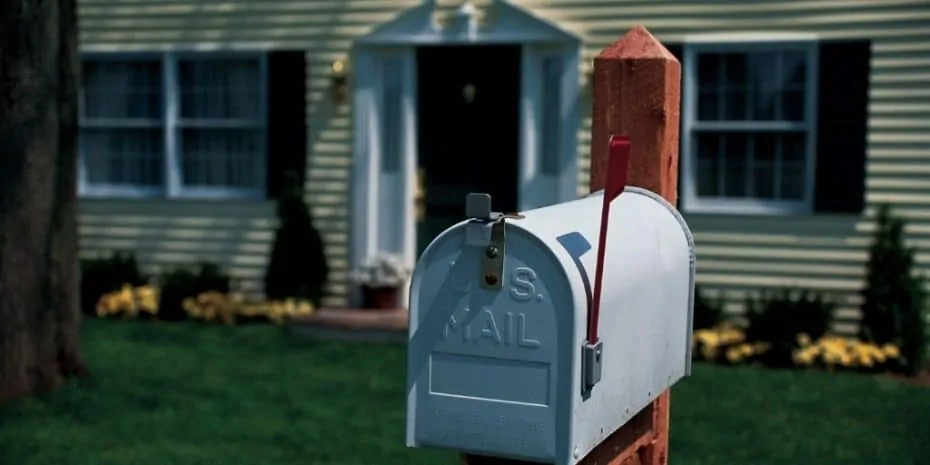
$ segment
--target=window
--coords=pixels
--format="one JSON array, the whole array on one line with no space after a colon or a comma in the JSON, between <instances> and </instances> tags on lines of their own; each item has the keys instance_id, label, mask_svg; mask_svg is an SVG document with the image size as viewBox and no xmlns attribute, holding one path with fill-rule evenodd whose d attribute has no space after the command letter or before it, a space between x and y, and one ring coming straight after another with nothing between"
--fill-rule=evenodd
<instances>
[{"instance_id":1,"label":"window","mask_svg":"<svg viewBox=\"0 0 930 465\"><path fill-rule=\"evenodd\" d=\"M810 211L813 201L814 152L816 141L816 119L817 85L816 46L808 42L757 44L687 44L685 51L685 93L683 155L686 167L684 191L685 208L692 211L753 212L781 213Z\"/></svg>"},{"instance_id":2,"label":"window","mask_svg":"<svg viewBox=\"0 0 930 465\"><path fill-rule=\"evenodd\" d=\"M166 54L140 58L92 57L84 60L80 115L81 191L86 194L97 195L192 197L250 197L264 194L266 178L265 59L254 55L203 56Z\"/></svg>"}]
</instances>

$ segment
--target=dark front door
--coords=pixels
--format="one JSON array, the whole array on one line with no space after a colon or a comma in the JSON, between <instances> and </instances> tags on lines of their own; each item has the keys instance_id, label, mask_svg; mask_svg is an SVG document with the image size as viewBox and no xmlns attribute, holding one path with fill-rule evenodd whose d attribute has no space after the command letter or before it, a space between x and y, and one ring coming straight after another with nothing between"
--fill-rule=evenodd
<instances>
[{"instance_id":1,"label":"dark front door","mask_svg":"<svg viewBox=\"0 0 930 465\"><path fill-rule=\"evenodd\" d=\"M465 195L470 192L483 192L492 195L492 206L495 211L513 212L517 210L519 131L520 66L521 52L520 46L430 46L417 49L419 182L418 228L417 232L418 254L422 252L432 239L446 228L463 219Z\"/></svg>"}]
</instances>

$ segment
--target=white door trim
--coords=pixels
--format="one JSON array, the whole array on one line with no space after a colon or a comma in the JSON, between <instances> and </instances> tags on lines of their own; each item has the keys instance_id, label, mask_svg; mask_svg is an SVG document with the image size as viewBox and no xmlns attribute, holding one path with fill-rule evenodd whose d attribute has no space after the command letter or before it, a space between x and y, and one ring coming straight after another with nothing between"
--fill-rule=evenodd
<instances>
[{"instance_id":1,"label":"white door trim","mask_svg":"<svg viewBox=\"0 0 930 465\"><path fill-rule=\"evenodd\" d=\"M572 199L577 196L577 131L580 121L578 110L580 42L578 37L504 0L495 0L489 8L496 8L494 23L483 29L461 25L440 30L434 23L434 2L427 0L357 40L353 48L353 138L350 267L356 269L367 257L384 252L398 254L411 268L416 262L416 230L414 205L417 163L417 92L415 48L420 45L487 44L518 44L522 46L521 75L518 197L520 210ZM557 157L560 170L554 174L542 173L542 59L554 55L561 57L561 92L558 100L559 130ZM399 114L395 115L400 133L399 172L384 173L382 121L392 115L385 115L384 63L389 59L399 60L401 70ZM359 305L359 292L352 286L349 305Z\"/></svg>"}]
</instances>

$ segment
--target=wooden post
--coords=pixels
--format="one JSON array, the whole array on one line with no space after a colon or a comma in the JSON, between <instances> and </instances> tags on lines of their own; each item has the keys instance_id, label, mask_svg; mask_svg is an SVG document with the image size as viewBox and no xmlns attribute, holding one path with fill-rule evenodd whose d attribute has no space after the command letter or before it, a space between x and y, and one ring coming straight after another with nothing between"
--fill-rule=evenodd
<instances>
[{"instance_id":1,"label":"wooden post","mask_svg":"<svg viewBox=\"0 0 930 465\"><path fill-rule=\"evenodd\" d=\"M608 144L611 134L630 138L631 149L628 185L649 189L659 194L673 205L677 205L677 187L680 109L680 63L643 26L636 26L595 58L592 91L593 104L592 121L590 191L603 189L606 181ZM668 461L668 436L669 394L667 390L625 425L611 435L580 462L585 465L666 465ZM524 462L465 455L462 459L462 465L520 465Z\"/></svg>"}]
</instances>

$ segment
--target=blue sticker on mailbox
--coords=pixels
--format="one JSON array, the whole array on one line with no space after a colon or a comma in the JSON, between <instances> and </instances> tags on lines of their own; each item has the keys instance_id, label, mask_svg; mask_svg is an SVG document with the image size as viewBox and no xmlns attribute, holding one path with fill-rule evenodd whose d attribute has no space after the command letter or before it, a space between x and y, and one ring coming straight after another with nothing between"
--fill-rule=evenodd
<instances>
[{"instance_id":1,"label":"blue sticker on mailbox","mask_svg":"<svg viewBox=\"0 0 930 465\"><path fill-rule=\"evenodd\" d=\"M557 241L564 247L571 257L581 276L586 295L588 312L590 312L592 301L592 292L588 276L584 267L579 258L593 247L580 232L571 232L557 237Z\"/></svg>"}]
</instances>

